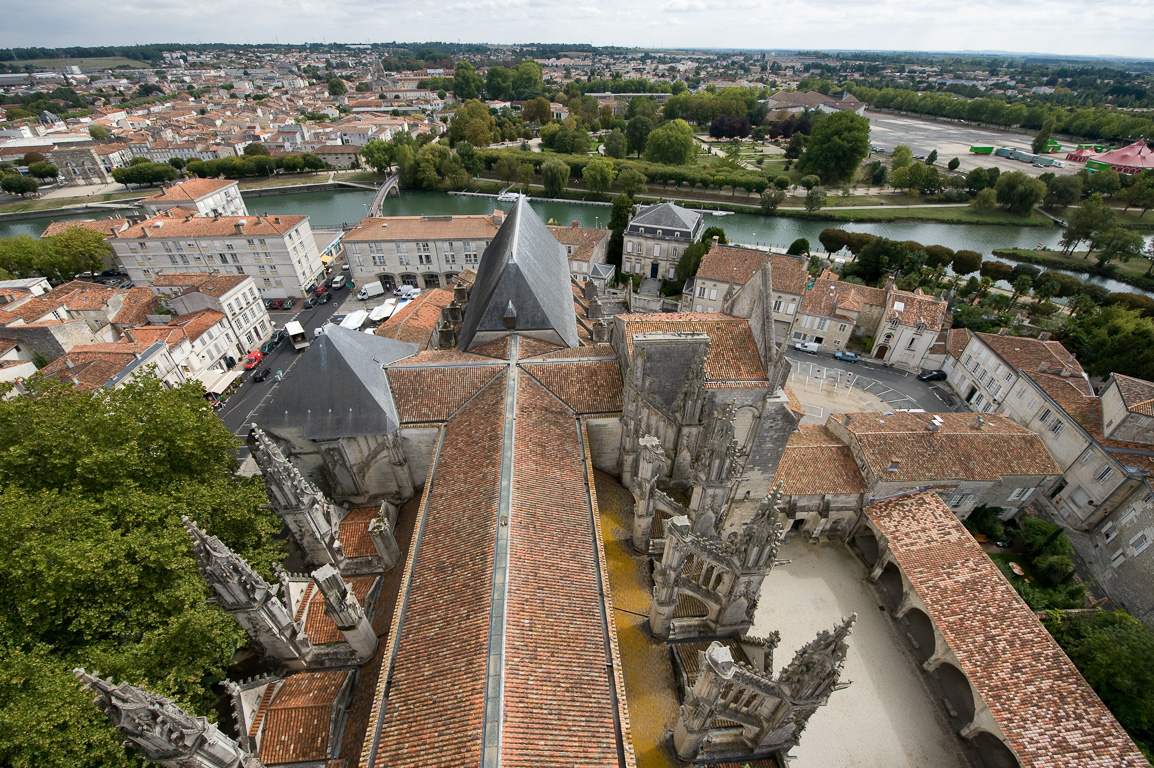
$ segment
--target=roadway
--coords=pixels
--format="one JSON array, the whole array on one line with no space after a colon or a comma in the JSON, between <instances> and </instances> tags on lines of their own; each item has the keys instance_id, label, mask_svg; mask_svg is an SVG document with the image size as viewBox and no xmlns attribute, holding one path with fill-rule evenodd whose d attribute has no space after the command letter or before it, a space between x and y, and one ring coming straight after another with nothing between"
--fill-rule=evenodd
<instances>
[{"instance_id":1,"label":"roadway","mask_svg":"<svg viewBox=\"0 0 1154 768\"><path fill-rule=\"evenodd\" d=\"M232 433L244 439L261 409L272 397L279 383L273 375L261 383L250 380L254 371L245 371L239 390L230 397L217 415ZM347 288L333 291L333 300L310 309L304 309L285 312L269 311L269 317L277 329L282 329L288 321L299 321L311 339L315 328L323 326L333 315L338 314L343 306L354 294ZM273 352L266 356L257 370L269 367L274 372L281 371L286 378L301 358L301 353L294 349L290 341L286 339ZM242 448L238 453L238 459L248 455L247 448ZM298 306L303 307L303 302L298 302Z\"/></svg>"},{"instance_id":2,"label":"roadway","mask_svg":"<svg viewBox=\"0 0 1154 768\"><path fill-rule=\"evenodd\" d=\"M858 363L848 363L835 360L831 353L804 353L789 347L785 354L794 371L804 376L832 379L870 393L885 401L895 409L919 409L929 412L951 412L956 401L943 382L922 382L912 373L903 370L874 363L863 357Z\"/></svg>"}]
</instances>

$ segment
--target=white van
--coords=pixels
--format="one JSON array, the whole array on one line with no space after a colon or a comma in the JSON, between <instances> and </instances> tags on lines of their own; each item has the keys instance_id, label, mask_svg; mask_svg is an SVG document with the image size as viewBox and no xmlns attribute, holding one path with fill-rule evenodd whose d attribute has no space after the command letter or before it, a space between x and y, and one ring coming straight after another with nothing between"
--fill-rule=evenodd
<instances>
[{"instance_id":1,"label":"white van","mask_svg":"<svg viewBox=\"0 0 1154 768\"><path fill-rule=\"evenodd\" d=\"M394 291L394 295L403 299L413 299L421 293L421 289L414 286L405 285L401 285Z\"/></svg>"},{"instance_id":2,"label":"white van","mask_svg":"<svg viewBox=\"0 0 1154 768\"><path fill-rule=\"evenodd\" d=\"M797 342L795 345L795 349L799 351L815 354L820 350L821 344L817 342Z\"/></svg>"}]
</instances>

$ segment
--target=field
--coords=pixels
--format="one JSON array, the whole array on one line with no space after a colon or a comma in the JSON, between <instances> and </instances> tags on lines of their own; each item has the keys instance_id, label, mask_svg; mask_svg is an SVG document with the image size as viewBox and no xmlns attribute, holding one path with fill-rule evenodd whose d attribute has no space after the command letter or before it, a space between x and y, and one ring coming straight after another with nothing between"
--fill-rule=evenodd
<instances>
[{"instance_id":1,"label":"field","mask_svg":"<svg viewBox=\"0 0 1154 768\"><path fill-rule=\"evenodd\" d=\"M60 71L69 66L79 66L82 70L97 69L107 69L124 66L136 69L151 68L149 63L122 57L96 57L92 58L40 59L22 60L18 62L21 66L31 66L37 71Z\"/></svg>"}]
</instances>

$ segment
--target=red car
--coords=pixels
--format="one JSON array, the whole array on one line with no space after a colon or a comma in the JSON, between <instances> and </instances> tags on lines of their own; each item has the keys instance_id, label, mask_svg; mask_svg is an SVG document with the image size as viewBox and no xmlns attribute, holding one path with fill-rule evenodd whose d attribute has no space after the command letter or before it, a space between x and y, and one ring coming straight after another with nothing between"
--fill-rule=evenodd
<instances>
[{"instance_id":1,"label":"red car","mask_svg":"<svg viewBox=\"0 0 1154 768\"><path fill-rule=\"evenodd\" d=\"M249 354L244 366L245 370L250 370L257 367L261 362L263 358L263 354L259 351L254 351Z\"/></svg>"},{"instance_id":2,"label":"red car","mask_svg":"<svg viewBox=\"0 0 1154 768\"><path fill-rule=\"evenodd\" d=\"M324 295L329 291L329 287L323 284L316 288L315 296L319 298Z\"/></svg>"}]
</instances>

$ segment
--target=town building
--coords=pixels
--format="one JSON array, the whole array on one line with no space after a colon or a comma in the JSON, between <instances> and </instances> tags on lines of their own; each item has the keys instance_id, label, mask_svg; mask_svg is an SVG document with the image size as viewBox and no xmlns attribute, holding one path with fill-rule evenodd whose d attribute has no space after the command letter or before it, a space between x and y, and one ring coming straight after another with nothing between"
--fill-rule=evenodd
<instances>
[{"instance_id":1,"label":"town building","mask_svg":"<svg viewBox=\"0 0 1154 768\"><path fill-rule=\"evenodd\" d=\"M565 249L569 262L570 274L577 282L586 282L597 275L597 267L606 263L610 231L606 229L580 227L575 220L570 227L554 226L549 227L555 238Z\"/></svg>"},{"instance_id":2,"label":"town building","mask_svg":"<svg viewBox=\"0 0 1154 768\"><path fill-rule=\"evenodd\" d=\"M269 298L301 298L322 279L324 272L317 243L306 216L199 216L183 209L173 209L158 214L113 235L110 240L115 256L135 285L149 285L163 272L232 273L253 278L262 296Z\"/></svg>"},{"instance_id":3,"label":"town building","mask_svg":"<svg viewBox=\"0 0 1154 768\"><path fill-rule=\"evenodd\" d=\"M212 342L212 346L203 348L196 353L204 352L208 367L220 365L230 368L229 358L241 359L250 351L256 348L271 334L273 326L255 282L251 277L224 273L174 272L160 272L148 287L159 298L162 307L169 309L174 317L170 324L194 320L197 327L213 316L196 314L207 310L223 316L226 324L216 333L217 322L207 323L203 332L213 331L205 342ZM197 315L198 319L188 317Z\"/></svg>"},{"instance_id":4,"label":"town building","mask_svg":"<svg viewBox=\"0 0 1154 768\"><path fill-rule=\"evenodd\" d=\"M247 216L248 212L236 181L220 179L189 179L166 185L161 192L143 199L141 203L147 213L152 216L178 208L184 211L196 211L195 216L222 217Z\"/></svg>"},{"instance_id":5,"label":"town building","mask_svg":"<svg viewBox=\"0 0 1154 768\"><path fill-rule=\"evenodd\" d=\"M704 226L702 214L667 202L642 208L630 221L624 230L622 274L669 280L675 279L676 266L686 247L700 239Z\"/></svg>"}]
</instances>

